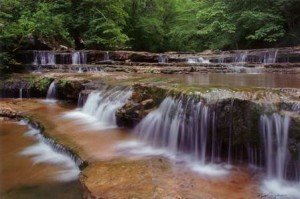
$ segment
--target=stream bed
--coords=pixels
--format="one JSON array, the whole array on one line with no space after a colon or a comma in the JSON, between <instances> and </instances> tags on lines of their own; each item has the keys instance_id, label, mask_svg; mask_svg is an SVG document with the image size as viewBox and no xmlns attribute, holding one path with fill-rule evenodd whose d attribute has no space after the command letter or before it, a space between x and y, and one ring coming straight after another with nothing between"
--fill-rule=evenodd
<instances>
[{"instance_id":1,"label":"stream bed","mask_svg":"<svg viewBox=\"0 0 300 199\"><path fill-rule=\"evenodd\" d=\"M77 180L78 172L71 159L55 151L48 145L37 138L39 134L39 130L29 127L25 122L1 121L0 122L0 157L1 161L0 174L0 184L1 190L0 197L3 198L81 198L82 191Z\"/></svg>"}]
</instances>

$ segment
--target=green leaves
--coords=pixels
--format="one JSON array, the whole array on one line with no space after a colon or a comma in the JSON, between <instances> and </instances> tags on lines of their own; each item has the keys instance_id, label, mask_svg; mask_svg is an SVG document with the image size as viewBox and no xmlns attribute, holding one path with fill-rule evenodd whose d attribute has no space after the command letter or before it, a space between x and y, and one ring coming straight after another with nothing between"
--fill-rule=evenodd
<instances>
[{"instance_id":1,"label":"green leaves","mask_svg":"<svg viewBox=\"0 0 300 199\"><path fill-rule=\"evenodd\" d=\"M4 49L11 50L17 49L19 47L25 42L25 37L32 36L36 38L41 39L50 43L55 43L59 39L61 43L69 43L70 41L68 37L69 35L64 23L64 15L56 12L57 5L53 3L36 2L32 8L32 1L15 0L11 2L5 1L2 6L3 10L1 12L1 21L3 21L4 26L0 34L0 36L3 41ZM15 12L16 9L21 11L15 15L11 14ZM23 9L22 9L18 6L23 6Z\"/></svg>"},{"instance_id":2,"label":"green leaves","mask_svg":"<svg viewBox=\"0 0 300 199\"><path fill-rule=\"evenodd\" d=\"M278 15L270 13L267 13L259 11L244 11L241 15L240 19L239 19L241 24L243 24L243 28L248 31L249 34L246 37L246 39L253 40L262 40L266 42L273 42L277 41L277 39L284 36L285 32L283 24L284 21L282 17Z\"/></svg>"},{"instance_id":3,"label":"green leaves","mask_svg":"<svg viewBox=\"0 0 300 199\"><path fill-rule=\"evenodd\" d=\"M87 0L82 0L80 4L79 3L78 17L74 16L78 23L77 27L84 27L83 32L78 28L81 33L87 45L87 47L95 49L113 49L124 48L125 44L128 39L127 35L122 32L125 27L127 14L124 10L124 1L120 0L93 0L95 1Z\"/></svg>"},{"instance_id":4,"label":"green leaves","mask_svg":"<svg viewBox=\"0 0 300 199\"><path fill-rule=\"evenodd\" d=\"M123 0L74 0L70 1L60 0L47 1L43 0L2 0L0 14L0 37L3 51L13 51L26 44L28 38L38 39L56 48L60 44L74 47L74 39L79 39L84 41L86 48L93 49L127 49L153 51L199 51L207 49L229 49L241 47L246 48L269 45L286 39L296 44L300 43L300 28L299 0L213 0Z\"/></svg>"}]
</instances>

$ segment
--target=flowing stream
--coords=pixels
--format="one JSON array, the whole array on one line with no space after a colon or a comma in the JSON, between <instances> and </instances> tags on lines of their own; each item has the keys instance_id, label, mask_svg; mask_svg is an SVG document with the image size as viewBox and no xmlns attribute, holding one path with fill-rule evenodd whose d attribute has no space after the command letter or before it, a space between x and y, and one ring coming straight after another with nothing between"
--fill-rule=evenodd
<instances>
[{"instance_id":1,"label":"flowing stream","mask_svg":"<svg viewBox=\"0 0 300 199\"><path fill-rule=\"evenodd\" d=\"M234 162L240 161L240 156L233 156L232 144L233 140L232 130L234 123L229 123L227 144L221 141L223 135L217 132L215 128L217 123L215 110L211 107L193 97L175 99L171 97L167 97L160 105L157 110L150 112L137 126L133 131L146 145L138 143L128 143L127 147L131 148L132 153L147 155L161 154L174 159L182 161L183 157L188 164L192 165L192 169L202 174L209 175L222 175L227 174ZM247 146L247 157L249 165L254 165L263 168L266 174L263 183L262 191L270 195L277 194L296 199L300 197L300 176L300 161L290 156L288 140L289 140L290 117L281 115L275 113L269 116L263 114L260 119L260 127L263 151L255 147ZM231 109L234 110L234 104L231 102Z\"/></svg>"},{"instance_id":2,"label":"flowing stream","mask_svg":"<svg viewBox=\"0 0 300 199\"><path fill-rule=\"evenodd\" d=\"M87 63L87 59L86 54L87 53L83 52L77 51L79 52L74 52L72 55L72 64L75 65L81 64L83 65Z\"/></svg>"},{"instance_id":3,"label":"flowing stream","mask_svg":"<svg viewBox=\"0 0 300 199\"><path fill-rule=\"evenodd\" d=\"M34 58L33 65L43 65L41 66L50 65L54 65L56 64L55 53L51 51L35 51L34 54Z\"/></svg>"},{"instance_id":4,"label":"flowing stream","mask_svg":"<svg viewBox=\"0 0 300 199\"><path fill-rule=\"evenodd\" d=\"M38 129L28 126L26 122L16 122L4 121L0 120L0 156L1 160L0 173L0 198L7 198L64 198L68 197L75 198L81 198L82 193L81 192L79 183L77 181L79 170L77 166L71 158L52 146L42 137Z\"/></svg>"},{"instance_id":5,"label":"flowing stream","mask_svg":"<svg viewBox=\"0 0 300 199\"><path fill-rule=\"evenodd\" d=\"M124 105L127 99L131 96L132 92L129 88L121 88L117 87L111 88L107 87L103 87L102 89L97 91L93 91L89 94L83 107L81 108L66 114L65 117L70 118L78 119L82 123L89 123L92 128L113 128L117 127L116 118L115 114L118 109ZM80 97L78 101L81 101Z\"/></svg>"},{"instance_id":6,"label":"flowing stream","mask_svg":"<svg viewBox=\"0 0 300 199\"><path fill-rule=\"evenodd\" d=\"M47 93L46 99L49 100L55 100L56 98L56 92L57 94L56 89L57 86L55 81L53 81L50 85L48 90Z\"/></svg>"},{"instance_id":7,"label":"flowing stream","mask_svg":"<svg viewBox=\"0 0 300 199\"><path fill-rule=\"evenodd\" d=\"M285 195L292 198L300 198L300 160L292 161L291 154L289 151L288 144L289 135L290 119L288 116L282 116L276 113L269 116L265 115L261 116L261 131L263 139L265 164L265 167L267 179L263 183L263 191L285 196Z\"/></svg>"}]
</instances>

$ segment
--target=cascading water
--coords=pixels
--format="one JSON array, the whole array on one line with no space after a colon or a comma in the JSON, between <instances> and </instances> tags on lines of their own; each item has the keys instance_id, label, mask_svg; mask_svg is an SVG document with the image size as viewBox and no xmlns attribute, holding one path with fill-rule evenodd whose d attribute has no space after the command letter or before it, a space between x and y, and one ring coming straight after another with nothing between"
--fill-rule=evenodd
<instances>
[{"instance_id":1,"label":"cascading water","mask_svg":"<svg viewBox=\"0 0 300 199\"><path fill-rule=\"evenodd\" d=\"M159 55L158 58L158 63L163 64L167 63L168 61L168 57L165 55Z\"/></svg>"},{"instance_id":2,"label":"cascading water","mask_svg":"<svg viewBox=\"0 0 300 199\"><path fill-rule=\"evenodd\" d=\"M34 54L34 58L33 65L55 65L56 61L55 60L55 56L54 52L48 51L35 51Z\"/></svg>"},{"instance_id":3,"label":"cascading water","mask_svg":"<svg viewBox=\"0 0 300 199\"><path fill-rule=\"evenodd\" d=\"M288 136L289 124L290 120L289 117L283 117L277 114L273 114L272 116L267 116L265 115L261 117L262 133L265 151L266 163L266 168L268 177L274 177L280 180L284 179L286 174L287 152L287 146ZM276 145L274 145L274 141L276 141Z\"/></svg>"},{"instance_id":4,"label":"cascading water","mask_svg":"<svg viewBox=\"0 0 300 199\"><path fill-rule=\"evenodd\" d=\"M109 52L105 52L103 61L110 61L110 59Z\"/></svg>"},{"instance_id":5,"label":"cascading water","mask_svg":"<svg viewBox=\"0 0 300 199\"><path fill-rule=\"evenodd\" d=\"M19 98L22 99L23 97L23 88L20 88L19 91Z\"/></svg>"},{"instance_id":6,"label":"cascading water","mask_svg":"<svg viewBox=\"0 0 300 199\"><path fill-rule=\"evenodd\" d=\"M288 149L289 130L290 124L290 117L286 116L282 116L276 113L269 116L265 115L261 116L260 122L263 141L264 150L265 168L267 176L267 180L264 181L264 191L288 196L290 198L300 198L300 160L293 160L290 153Z\"/></svg>"},{"instance_id":7,"label":"cascading water","mask_svg":"<svg viewBox=\"0 0 300 199\"><path fill-rule=\"evenodd\" d=\"M25 137L26 136L32 137L36 139L38 143L35 144L26 148L20 152L20 155L27 156L31 157L35 164L45 163L63 166L63 170L57 173L56 179L60 181L72 181L78 178L80 171L78 167L81 163L81 161L72 156L67 149L51 140L43 136L39 130L29 125L29 131L25 133ZM21 121L20 124L27 125L27 121Z\"/></svg>"},{"instance_id":8,"label":"cascading water","mask_svg":"<svg viewBox=\"0 0 300 199\"><path fill-rule=\"evenodd\" d=\"M276 63L277 59L278 51L280 50L276 49L269 49L271 50L253 51L255 52L244 51L240 51L234 54L224 54L224 52L220 55L217 61L219 63L238 63L239 67L241 67L236 69L236 72L241 72L238 70L245 71L243 70L247 67L240 66L246 63L266 64L272 64Z\"/></svg>"},{"instance_id":9,"label":"cascading water","mask_svg":"<svg viewBox=\"0 0 300 199\"><path fill-rule=\"evenodd\" d=\"M57 88L56 83L54 80L50 85L48 89L46 99L48 100L52 100L56 99L56 86Z\"/></svg>"},{"instance_id":10,"label":"cascading water","mask_svg":"<svg viewBox=\"0 0 300 199\"><path fill-rule=\"evenodd\" d=\"M153 146L166 148L176 154L177 153L182 152L193 156L194 160L198 161L202 164L216 160L217 147L213 147L212 154L208 155L208 135L211 130L211 125L214 118L208 106L207 106L202 102L196 102L193 98L187 99L180 99L176 100L168 96L161 104L158 109L148 114L135 129L135 133L143 140L149 143Z\"/></svg>"},{"instance_id":11,"label":"cascading water","mask_svg":"<svg viewBox=\"0 0 300 199\"><path fill-rule=\"evenodd\" d=\"M121 147L129 149L131 153L144 155L145 154L155 154L159 153L178 160L182 160L195 171L205 175L224 175L228 173L226 164L219 164L221 159L221 143L215 128L216 122L216 114L214 110L203 102L193 96L191 97L183 97L176 99L169 97L165 98L157 110L151 112L135 127L134 132L142 142L135 142L121 145Z\"/></svg>"},{"instance_id":12,"label":"cascading water","mask_svg":"<svg viewBox=\"0 0 300 199\"><path fill-rule=\"evenodd\" d=\"M274 50L268 51L267 50L264 54L263 58L262 63L266 64L270 64L268 63L272 64L276 63L278 51L278 49Z\"/></svg>"},{"instance_id":13,"label":"cascading water","mask_svg":"<svg viewBox=\"0 0 300 199\"><path fill-rule=\"evenodd\" d=\"M77 51L79 52L74 52L72 55L72 64L75 65L81 64L85 64L87 63L87 59L86 54L87 53L83 52Z\"/></svg>"},{"instance_id":14,"label":"cascading water","mask_svg":"<svg viewBox=\"0 0 300 199\"><path fill-rule=\"evenodd\" d=\"M234 62L243 63L245 63L247 61L248 55L248 51L244 51L246 52L239 53L234 56Z\"/></svg>"},{"instance_id":15,"label":"cascading water","mask_svg":"<svg viewBox=\"0 0 300 199\"><path fill-rule=\"evenodd\" d=\"M201 57L197 58L189 58L187 59L187 63L191 64L200 63L210 63L210 61L203 58L204 57Z\"/></svg>"},{"instance_id":16,"label":"cascading water","mask_svg":"<svg viewBox=\"0 0 300 199\"><path fill-rule=\"evenodd\" d=\"M78 111L74 111L70 113L66 114L66 117L73 118L78 118L85 119L87 123L91 123L93 127L98 128L98 127L103 128L110 128L117 127L116 118L116 111L124 105L128 98L132 95L132 91L128 88L122 89L117 87L111 88L105 87L98 91L94 91L89 94L82 108Z\"/></svg>"},{"instance_id":17,"label":"cascading water","mask_svg":"<svg viewBox=\"0 0 300 199\"><path fill-rule=\"evenodd\" d=\"M118 108L119 108L124 105L126 101L131 95L131 91L127 89L123 90L120 90L116 88L114 89L107 89L100 91L95 91L90 94L85 104L82 109L83 112L90 115L94 116L100 121L107 124L116 126L116 118L115 114Z\"/></svg>"}]
</instances>

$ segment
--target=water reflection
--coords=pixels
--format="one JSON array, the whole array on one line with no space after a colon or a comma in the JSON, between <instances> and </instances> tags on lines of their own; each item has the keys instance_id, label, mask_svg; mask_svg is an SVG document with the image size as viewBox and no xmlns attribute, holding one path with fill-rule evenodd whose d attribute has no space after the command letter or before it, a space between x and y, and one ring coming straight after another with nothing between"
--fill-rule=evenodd
<instances>
[{"instance_id":1,"label":"water reflection","mask_svg":"<svg viewBox=\"0 0 300 199\"><path fill-rule=\"evenodd\" d=\"M224 74L214 73L204 74L196 73L194 74L165 76L164 77L170 78L177 82L189 85L206 86L215 86L236 87L258 87L281 88L300 88L300 75L294 74L246 74L240 73Z\"/></svg>"}]
</instances>

